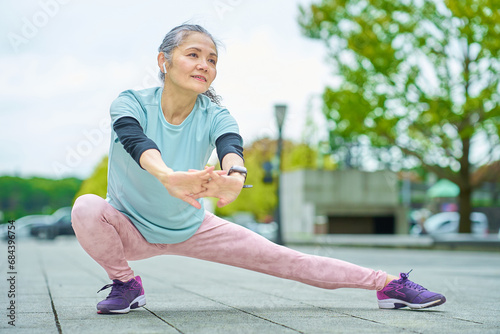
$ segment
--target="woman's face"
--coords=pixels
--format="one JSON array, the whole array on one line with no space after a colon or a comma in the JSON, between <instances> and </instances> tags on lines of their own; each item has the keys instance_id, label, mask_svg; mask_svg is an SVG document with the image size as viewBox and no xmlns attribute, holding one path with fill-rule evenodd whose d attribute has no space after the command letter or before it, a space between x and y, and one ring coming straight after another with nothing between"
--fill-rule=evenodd
<instances>
[{"instance_id":1,"label":"woman's face","mask_svg":"<svg viewBox=\"0 0 500 334\"><path fill-rule=\"evenodd\" d=\"M206 92L216 77L217 51L212 39L204 34L196 32L192 32L186 37L181 45L174 49L172 56L172 60L171 64L167 64L167 70L166 81L171 81L171 83L181 88L195 92L199 94Z\"/></svg>"}]
</instances>

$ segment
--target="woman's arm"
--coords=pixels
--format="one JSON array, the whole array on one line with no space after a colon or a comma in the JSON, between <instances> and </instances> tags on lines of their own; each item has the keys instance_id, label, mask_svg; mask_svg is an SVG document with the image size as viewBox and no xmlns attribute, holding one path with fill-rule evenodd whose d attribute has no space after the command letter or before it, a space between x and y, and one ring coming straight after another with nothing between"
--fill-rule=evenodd
<instances>
[{"instance_id":1,"label":"woman's arm","mask_svg":"<svg viewBox=\"0 0 500 334\"><path fill-rule=\"evenodd\" d=\"M113 124L113 129L124 148L141 167L140 158L143 152L150 149L154 149L159 151L159 149L153 141L145 135L144 131L138 120L132 117L127 116L117 119Z\"/></svg>"},{"instance_id":2,"label":"woman's arm","mask_svg":"<svg viewBox=\"0 0 500 334\"><path fill-rule=\"evenodd\" d=\"M219 156L221 168L225 171L228 172L231 167L236 166L244 166L242 140L241 136L237 133L233 133L229 132L222 135L216 140L217 155ZM234 175L239 177L244 183L245 177L241 174L236 172L230 176Z\"/></svg>"},{"instance_id":3,"label":"woman's arm","mask_svg":"<svg viewBox=\"0 0 500 334\"><path fill-rule=\"evenodd\" d=\"M229 153L223 157L222 162L222 169L227 172L231 167L236 166L240 166L244 167L244 162L242 158L237 154L233 153ZM228 177L233 177L239 179L241 182L241 188L243 187L246 177L238 172L234 172Z\"/></svg>"},{"instance_id":4,"label":"woman's arm","mask_svg":"<svg viewBox=\"0 0 500 334\"><path fill-rule=\"evenodd\" d=\"M168 178L174 171L165 164L163 160L159 151L154 149L150 149L143 152L139 158L140 164L143 168L158 179L163 184L168 183Z\"/></svg>"}]
</instances>

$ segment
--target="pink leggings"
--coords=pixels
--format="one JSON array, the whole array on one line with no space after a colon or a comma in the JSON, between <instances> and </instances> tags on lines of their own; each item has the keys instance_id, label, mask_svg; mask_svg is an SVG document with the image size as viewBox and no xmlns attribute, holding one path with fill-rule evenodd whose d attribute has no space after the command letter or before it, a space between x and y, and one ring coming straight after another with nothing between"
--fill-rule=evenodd
<instances>
[{"instance_id":1,"label":"pink leggings","mask_svg":"<svg viewBox=\"0 0 500 334\"><path fill-rule=\"evenodd\" d=\"M205 219L197 232L188 240L175 244L154 244L147 242L127 217L115 209L103 199L95 195L83 195L75 202L72 213L72 222L78 241L87 253L104 268L110 279L127 281L135 276L128 264L127 260L138 260L160 255L180 255L239 267L327 289L346 288L358 288L374 290L381 290L384 286L387 273L362 267L336 259L305 254L273 243L261 236L241 226L224 220L206 211Z\"/></svg>"}]
</instances>

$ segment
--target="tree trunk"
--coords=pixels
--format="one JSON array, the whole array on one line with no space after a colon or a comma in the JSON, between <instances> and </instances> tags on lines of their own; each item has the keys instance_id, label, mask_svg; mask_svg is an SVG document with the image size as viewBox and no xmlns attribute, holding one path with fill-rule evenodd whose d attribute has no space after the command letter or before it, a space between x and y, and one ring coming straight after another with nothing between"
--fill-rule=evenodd
<instances>
[{"instance_id":1,"label":"tree trunk","mask_svg":"<svg viewBox=\"0 0 500 334\"><path fill-rule=\"evenodd\" d=\"M460 179L459 210L460 217L459 226L459 233L471 233L471 225L470 216L472 209L471 200L472 190L472 186L470 176L470 165L469 161L470 143L470 138L463 138L462 141L463 150L463 154L460 160L461 167L459 173Z\"/></svg>"},{"instance_id":2,"label":"tree trunk","mask_svg":"<svg viewBox=\"0 0 500 334\"><path fill-rule=\"evenodd\" d=\"M472 211L471 198L472 190L470 186L466 187L460 189L459 202L459 212L460 216L459 227L459 233L471 233L471 226L470 215Z\"/></svg>"}]
</instances>

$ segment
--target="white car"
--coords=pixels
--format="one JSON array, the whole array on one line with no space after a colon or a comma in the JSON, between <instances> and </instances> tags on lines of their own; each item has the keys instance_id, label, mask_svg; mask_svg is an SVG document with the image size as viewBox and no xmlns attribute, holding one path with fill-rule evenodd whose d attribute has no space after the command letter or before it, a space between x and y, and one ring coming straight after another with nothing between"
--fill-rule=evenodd
<instances>
[{"instance_id":1,"label":"white car","mask_svg":"<svg viewBox=\"0 0 500 334\"><path fill-rule=\"evenodd\" d=\"M434 215L428 218L424 223L424 227L427 233L431 235L442 234L458 233L459 223L460 216L458 212L443 212ZM479 235L487 235L489 227L488 226L488 220L485 214L478 212L472 212L470 216L471 224L471 228L472 234Z\"/></svg>"}]
</instances>

